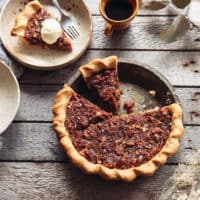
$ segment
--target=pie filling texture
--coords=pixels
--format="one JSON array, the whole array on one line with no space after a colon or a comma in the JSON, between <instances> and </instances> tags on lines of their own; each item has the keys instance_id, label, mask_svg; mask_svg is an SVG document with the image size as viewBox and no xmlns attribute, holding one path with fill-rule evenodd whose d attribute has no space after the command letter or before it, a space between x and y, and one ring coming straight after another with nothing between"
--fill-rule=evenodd
<instances>
[{"instance_id":1,"label":"pie filling texture","mask_svg":"<svg viewBox=\"0 0 200 200\"><path fill-rule=\"evenodd\" d=\"M28 4L27 4L25 9L24 14L26 17L29 16L28 19L27 24L25 27L22 27L14 28L10 35L16 36L18 31L17 29L19 28L19 32L20 32L22 28L24 29L24 33L23 38L27 41L32 45L38 45L44 48L56 49L59 50L68 51L72 51L72 47L71 43L67 37L64 33L64 31L62 32L62 36L53 44L48 44L44 42L41 36L41 34L42 22L47 19L51 19L52 17L50 13L48 13L46 9L37 1L33 1ZM28 7L33 9L33 10L37 8L37 11L30 17L30 13L26 13L27 6ZM16 24L18 23L22 23L24 17L21 13L18 18ZM39 6L40 9L38 9Z\"/></svg>"},{"instance_id":2,"label":"pie filling texture","mask_svg":"<svg viewBox=\"0 0 200 200\"><path fill-rule=\"evenodd\" d=\"M46 19L50 19L51 17L51 16L45 9L41 9L33 16L29 20L27 27L25 31L25 35L24 37L30 44L34 44L39 45L45 48L49 48L62 50L71 51L72 49L72 48L67 37L66 37L64 33L62 33L62 37L59 38L56 42L56 43L49 45L51 44L47 44L44 42L43 41L41 37L41 23Z\"/></svg>"},{"instance_id":3,"label":"pie filling texture","mask_svg":"<svg viewBox=\"0 0 200 200\"><path fill-rule=\"evenodd\" d=\"M114 180L132 181L139 175L152 175L158 167L166 162L167 158L177 152L179 145L179 140L183 134L182 113L181 107L177 104L173 104L165 107L153 109L140 114L132 113L134 102L127 102L125 106L131 114L120 116L118 112L120 101L121 92L119 88L119 82L116 68L117 58L116 56L106 58L93 60L88 64L81 67L80 70L86 84L91 91L96 94L96 98L102 102L104 110L93 104L73 91L69 86L65 85L63 89L58 92L56 96L53 110L54 112L54 128L58 135L62 146L73 163L87 173L92 174L99 174L107 179Z\"/></svg>"},{"instance_id":4,"label":"pie filling texture","mask_svg":"<svg viewBox=\"0 0 200 200\"><path fill-rule=\"evenodd\" d=\"M166 108L161 108L161 109L149 112L139 115L130 115L122 117L118 116L115 116L104 121L94 125L88 126L88 119L84 121L88 127L82 131L78 131L69 129L68 122L68 118L66 121L66 127L67 131L69 131L72 142L79 154L84 157L89 161L95 164L101 164L109 168L126 169L130 168L134 166L136 167L152 159L162 148L165 144L167 140L171 130L171 121L172 116L170 111ZM69 103L74 108L70 108L76 113L77 106L79 101L74 104ZM72 114L72 117L74 113L68 110L67 116ZM81 125L78 125L78 130L80 130ZM81 113L84 115L83 109Z\"/></svg>"},{"instance_id":5,"label":"pie filling texture","mask_svg":"<svg viewBox=\"0 0 200 200\"><path fill-rule=\"evenodd\" d=\"M93 104L84 98L79 95L75 94L70 98L70 101L68 105L67 104L66 118L65 125L67 130L71 133L75 133L74 136L78 135L78 133L80 133L92 124L96 124L96 123L104 121L109 118L112 117L112 114L105 111L101 109L97 106Z\"/></svg>"},{"instance_id":6,"label":"pie filling texture","mask_svg":"<svg viewBox=\"0 0 200 200\"><path fill-rule=\"evenodd\" d=\"M119 88L119 82L117 72L115 69L107 69L95 75L94 75L87 79L87 84L88 86L92 91L94 95L99 97L101 105L106 111L111 112L114 114L118 114L119 109L120 105L120 101L121 91Z\"/></svg>"}]
</instances>

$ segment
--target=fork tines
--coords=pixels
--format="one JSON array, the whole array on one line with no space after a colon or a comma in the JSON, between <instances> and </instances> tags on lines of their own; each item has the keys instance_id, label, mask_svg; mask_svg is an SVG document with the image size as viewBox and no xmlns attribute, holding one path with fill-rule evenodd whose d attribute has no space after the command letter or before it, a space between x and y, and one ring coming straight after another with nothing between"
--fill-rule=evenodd
<instances>
[{"instance_id":1,"label":"fork tines","mask_svg":"<svg viewBox=\"0 0 200 200\"><path fill-rule=\"evenodd\" d=\"M80 35L76 28L73 26L67 26L69 27L65 28L65 31L68 36L72 39L74 39L78 38L79 34Z\"/></svg>"}]
</instances>

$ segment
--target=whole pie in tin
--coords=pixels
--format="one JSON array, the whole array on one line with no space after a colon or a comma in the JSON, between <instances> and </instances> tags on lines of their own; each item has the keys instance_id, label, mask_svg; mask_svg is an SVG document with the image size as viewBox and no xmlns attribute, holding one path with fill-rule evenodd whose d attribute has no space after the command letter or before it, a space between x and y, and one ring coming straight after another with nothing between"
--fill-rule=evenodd
<instances>
[{"instance_id":1,"label":"whole pie in tin","mask_svg":"<svg viewBox=\"0 0 200 200\"><path fill-rule=\"evenodd\" d=\"M98 174L109 180L115 180L132 181L139 175L144 175L148 176L153 174L158 167L166 162L168 157L176 153L179 147L179 140L183 133L182 114L182 110L179 104L172 104L168 106L147 111L143 113L120 116L113 115L99 108L73 91L69 86L65 85L64 88L57 93L53 109L54 113L53 125L60 139L61 144L71 161L85 172L91 174Z\"/></svg>"}]
</instances>

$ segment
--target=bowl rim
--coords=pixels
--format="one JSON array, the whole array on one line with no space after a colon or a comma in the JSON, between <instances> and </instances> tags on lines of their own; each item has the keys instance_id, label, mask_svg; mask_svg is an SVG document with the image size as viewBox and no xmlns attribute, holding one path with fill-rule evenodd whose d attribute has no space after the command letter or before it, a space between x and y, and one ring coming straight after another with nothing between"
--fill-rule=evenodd
<instances>
[{"instance_id":1,"label":"bowl rim","mask_svg":"<svg viewBox=\"0 0 200 200\"><path fill-rule=\"evenodd\" d=\"M158 78L166 85L169 90L175 101L175 103L179 103L177 104L181 105L180 100L176 93L174 88L167 78L160 72L149 65L145 63L139 62L133 59L123 58L119 58L118 65L123 64L128 64L138 66L136 67L142 68L150 73L154 74L157 78ZM69 79L68 84L71 85L81 76L81 73L78 71Z\"/></svg>"},{"instance_id":2,"label":"bowl rim","mask_svg":"<svg viewBox=\"0 0 200 200\"><path fill-rule=\"evenodd\" d=\"M12 114L9 121L8 121L6 125L2 130L0 128L0 135L4 133L11 124L13 121L16 115L19 108L21 96L21 93L18 81L16 77L12 71L4 61L0 60L0 65L6 69L9 73L12 78L15 85L17 89L17 101L14 112Z\"/></svg>"},{"instance_id":3,"label":"bowl rim","mask_svg":"<svg viewBox=\"0 0 200 200\"><path fill-rule=\"evenodd\" d=\"M84 53L87 49L89 45L92 38L93 30L93 20L92 15L84 0L80 0L84 6L86 11L89 18L89 33L85 44L81 51L70 60L61 64L53 65L43 65L42 67L39 65L34 64L34 65L24 62L24 59L22 59L13 55L11 48L9 48L6 44L6 40L3 39L3 33L1 29L0 32L0 38L5 49L16 61L20 63L24 66L33 69L43 71L47 71L61 69L68 66L78 60ZM6 9L8 5L12 0L7 0L1 10L0 15L0 22L3 18L3 16Z\"/></svg>"}]
</instances>

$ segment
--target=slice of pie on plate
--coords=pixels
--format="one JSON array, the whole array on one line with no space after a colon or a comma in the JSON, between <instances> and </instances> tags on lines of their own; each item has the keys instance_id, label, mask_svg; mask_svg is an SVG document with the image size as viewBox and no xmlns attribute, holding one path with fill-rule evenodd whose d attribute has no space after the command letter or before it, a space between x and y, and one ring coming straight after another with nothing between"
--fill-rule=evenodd
<instances>
[{"instance_id":1,"label":"slice of pie on plate","mask_svg":"<svg viewBox=\"0 0 200 200\"><path fill-rule=\"evenodd\" d=\"M44 48L48 48L53 49L67 51L72 51L72 46L70 41L65 34L59 22L51 16L51 14L42 6L38 0L34 0L34 1L29 2L25 7L23 11L19 14L17 18L16 17L15 25L11 31L11 35L14 36L19 36L23 38L27 41L32 45L38 45Z\"/></svg>"},{"instance_id":2,"label":"slice of pie on plate","mask_svg":"<svg viewBox=\"0 0 200 200\"><path fill-rule=\"evenodd\" d=\"M148 176L153 174L158 167L166 162L167 158L177 152L179 145L179 140L183 133L182 114L182 108L177 104L172 104L168 106L144 112L136 115L114 116L102 110L74 92L72 89L65 85L63 89L57 93L53 109L54 113L53 125L55 130L60 138L60 142L71 161L85 172L91 174L98 174L109 180L115 180L132 181L139 175L144 175Z\"/></svg>"},{"instance_id":3,"label":"slice of pie on plate","mask_svg":"<svg viewBox=\"0 0 200 200\"><path fill-rule=\"evenodd\" d=\"M119 81L117 69L118 65L118 58L115 56L111 56L101 59L96 59L92 61L87 64L80 67L79 69L89 89L93 92L93 96L95 96L99 99L102 106L106 111L111 112L114 114L118 114L120 105L120 101L121 91L119 88Z\"/></svg>"}]
</instances>

